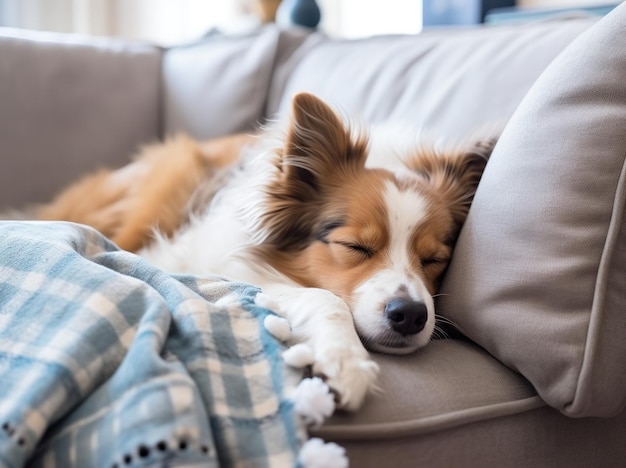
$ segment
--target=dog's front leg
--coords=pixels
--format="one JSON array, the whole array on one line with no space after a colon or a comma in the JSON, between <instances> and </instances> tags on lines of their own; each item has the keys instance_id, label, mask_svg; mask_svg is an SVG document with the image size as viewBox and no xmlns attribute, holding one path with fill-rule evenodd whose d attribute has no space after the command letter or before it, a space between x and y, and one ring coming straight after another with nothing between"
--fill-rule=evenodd
<instances>
[{"instance_id":1,"label":"dog's front leg","mask_svg":"<svg viewBox=\"0 0 626 468\"><path fill-rule=\"evenodd\" d=\"M273 285L262 289L276 304L279 309L277 312L285 316L290 323L293 336L297 341L305 343L311 347L314 353L313 373L323 378L332 390L337 394L338 406L345 409L354 410L360 406L368 392L375 387L378 371L378 365L371 360L368 353L362 344L356 332L350 310L345 302L327 290L312 288Z\"/></svg>"}]
</instances>

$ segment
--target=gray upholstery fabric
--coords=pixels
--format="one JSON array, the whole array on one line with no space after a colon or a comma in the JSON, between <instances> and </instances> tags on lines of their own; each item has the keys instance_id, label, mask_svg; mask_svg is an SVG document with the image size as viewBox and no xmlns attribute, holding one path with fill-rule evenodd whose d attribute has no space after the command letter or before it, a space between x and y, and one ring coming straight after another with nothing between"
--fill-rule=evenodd
<instances>
[{"instance_id":1,"label":"gray upholstery fabric","mask_svg":"<svg viewBox=\"0 0 626 468\"><path fill-rule=\"evenodd\" d=\"M266 27L257 32L238 36L227 36L217 34L195 44L173 48L165 52L163 70L164 129L166 134L185 132L197 138L206 139L227 134L255 130L266 118L266 103L271 84L276 87L279 83L273 81L274 68L284 64L308 37L305 31L283 31L274 27Z\"/></svg>"},{"instance_id":2,"label":"gray upholstery fabric","mask_svg":"<svg viewBox=\"0 0 626 468\"><path fill-rule=\"evenodd\" d=\"M56 191L82 174L101 166L119 166L127 162L139 143L155 141L159 135L159 90L161 54L158 48L144 44L47 33L23 32L0 28L0 210L29 203L48 200Z\"/></svg>"},{"instance_id":3,"label":"gray upholstery fabric","mask_svg":"<svg viewBox=\"0 0 626 468\"><path fill-rule=\"evenodd\" d=\"M357 412L335 414L319 431L320 435L337 440L358 439L362 440L394 438L423 434L458 426L479 420L494 418L530 410L545 405L528 382L518 374L514 373L474 344L455 340L437 340L416 354L402 357L376 354L372 355L381 368L380 384L383 391L369 396L365 406Z\"/></svg>"},{"instance_id":4,"label":"gray upholstery fabric","mask_svg":"<svg viewBox=\"0 0 626 468\"><path fill-rule=\"evenodd\" d=\"M311 33L311 29L290 29L282 30L277 46L277 52L275 57L273 74L268 93L264 116L270 119L276 118L279 112L281 100L285 94L285 89L292 74L299 64L310 52L313 48L331 39L320 33Z\"/></svg>"},{"instance_id":5,"label":"gray upholstery fabric","mask_svg":"<svg viewBox=\"0 0 626 468\"><path fill-rule=\"evenodd\" d=\"M340 108L349 116L359 118L369 123L398 121L436 137L461 138L487 123L505 123L537 77L571 40L594 23L591 19L577 21L437 32L427 32L414 36L399 36L377 37L359 40L336 40L323 43L311 50L295 69L287 84L280 107L282 114L288 110L291 97L298 91L310 91Z\"/></svg>"},{"instance_id":6,"label":"gray upholstery fabric","mask_svg":"<svg viewBox=\"0 0 626 468\"><path fill-rule=\"evenodd\" d=\"M440 311L454 320L470 338L529 379L547 403L572 416L609 416L619 414L626 405L626 229L625 211L626 187L626 3L622 5L567 47L535 84L507 126L482 179L470 215L458 243L443 292Z\"/></svg>"},{"instance_id":7,"label":"gray upholstery fabric","mask_svg":"<svg viewBox=\"0 0 626 468\"><path fill-rule=\"evenodd\" d=\"M530 467L535 468L613 466L626 457L626 445L622 442L626 429L626 412L613 419L588 418L576 419L568 417L545 405L529 383L472 343L449 340L438 340L411 357L374 355L381 368L381 392L371 396L362 410L353 414L337 414L312 434L338 443L347 449L352 467L392 467L396 468L435 467Z\"/></svg>"},{"instance_id":8,"label":"gray upholstery fabric","mask_svg":"<svg viewBox=\"0 0 626 468\"><path fill-rule=\"evenodd\" d=\"M626 412L612 419L596 418L568 418L552 408L544 407L529 411L481 420L443 430L412 436L363 440L358 438L337 441L347 450L351 467L364 468L392 467L397 468L466 468L470 467L501 468L558 468L615 467L622 466L626 456L626 445L623 438L626 433Z\"/></svg>"}]
</instances>

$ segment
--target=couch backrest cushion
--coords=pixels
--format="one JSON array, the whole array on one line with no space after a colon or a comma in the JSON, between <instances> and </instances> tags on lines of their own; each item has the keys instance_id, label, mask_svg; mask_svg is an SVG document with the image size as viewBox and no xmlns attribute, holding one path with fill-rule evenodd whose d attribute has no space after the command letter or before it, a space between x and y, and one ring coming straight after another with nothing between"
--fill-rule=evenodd
<instances>
[{"instance_id":1,"label":"couch backrest cushion","mask_svg":"<svg viewBox=\"0 0 626 468\"><path fill-rule=\"evenodd\" d=\"M59 34L5 29L0 29L0 209L49 200L56 191L86 172L105 166L121 166L127 162L140 143L152 142L159 137L159 94L161 51L151 45Z\"/></svg>"},{"instance_id":2,"label":"couch backrest cushion","mask_svg":"<svg viewBox=\"0 0 626 468\"><path fill-rule=\"evenodd\" d=\"M165 52L163 72L164 134L184 132L196 138L203 139L239 132L252 131L265 122L267 116L268 99L272 99L270 95L281 91L284 86L285 75L305 51L322 37L318 35L311 39L307 30L282 30L274 26L268 26L252 33L233 35L212 34L197 43L171 48Z\"/></svg>"},{"instance_id":3,"label":"couch backrest cushion","mask_svg":"<svg viewBox=\"0 0 626 468\"><path fill-rule=\"evenodd\" d=\"M577 36L595 21L591 19L512 26L426 32L413 36L390 36L353 40L333 40L318 45L297 65L289 80L280 105L281 114L288 111L290 98L298 91L309 91L344 110L348 116L361 118L366 122L400 121L435 137L461 138L485 124L500 124L506 122L532 84L549 63Z\"/></svg>"},{"instance_id":4,"label":"couch backrest cushion","mask_svg":"<svg viewBox=\"0 0 626 468\"><path fill-rule=\"evenodd\" d=\"M452 319L472 339L530 380L547 403L572 416L608 416L618 414L626 404L626 166L626 4L621 5L571 44L548 68L530 91L509 122L487 166L444 284L440 312Z\"/></svg>"}]
</instances>

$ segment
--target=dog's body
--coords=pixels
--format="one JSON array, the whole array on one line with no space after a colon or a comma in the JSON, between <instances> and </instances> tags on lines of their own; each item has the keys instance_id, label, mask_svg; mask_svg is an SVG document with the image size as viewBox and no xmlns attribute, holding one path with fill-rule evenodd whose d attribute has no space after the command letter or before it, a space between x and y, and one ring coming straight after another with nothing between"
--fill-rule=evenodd
<instances>
[{"instance_id":1,"label":"dog's body","mask_svg":"<svg viewBox=\"0 0 626 468\"><path fill-rule=\"evenodd\" d=\"M68 189L38 214L41 219L63 219L91 224L126 249L133 250L167 271L219 275L260 286L290 323L295 337L311 346L315 357L313 372L324 377L337 394L340 407L356 409L374 385L378 369L366 350L400 354L412 352L428 343L435 327L434 296L494 141L475 145L464 151L438 153L419 149L407 155L401 172L365 167L369 149L368 138L354 134L327 105L309 94L294 97L292 118L282 142L275 147L244 136L210 142L203 146L182 137L147 151L144 156L120 171L98 173ZM247 145L261 154L236 170L226 169ZM155 227L161 234L152 236Z\"/></svg>"}]
</instances>

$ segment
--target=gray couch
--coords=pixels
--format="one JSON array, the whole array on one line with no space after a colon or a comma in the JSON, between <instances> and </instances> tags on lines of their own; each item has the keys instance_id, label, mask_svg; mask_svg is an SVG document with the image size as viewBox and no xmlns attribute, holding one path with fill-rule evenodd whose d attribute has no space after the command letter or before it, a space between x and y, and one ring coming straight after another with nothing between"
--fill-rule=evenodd
<instances>
[{"instance_id":1,"label":"gray couch","mask_svg":"<svg viewBox=\"0 0 626 468\"><path fill-rule=\"evenodd\" d=\"M620 466L626 464L626 172L626 4L603 19L585 18L463 30L441 30L408 37L380 37L354 41L336 40L298 30L284 32L270 26L246 36L211 36L199 42L165 50L146 44L0 29L0 209L43 201L75 177L96 167L123 165L139 145L182 131L204 138L248 130L286 111L290 97L299 90L312 91L356 118L368 122L398 121L435 138L457 139L490 126L507 124L485 173L438 300L439 313L455 323L464 336L434 341L414 356L380 356L382 393L370 397L361 412L337 415L312 433L345 446L354 467L477 466L571 467Z\"/></svg>"}]
</instances>

